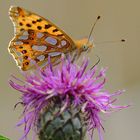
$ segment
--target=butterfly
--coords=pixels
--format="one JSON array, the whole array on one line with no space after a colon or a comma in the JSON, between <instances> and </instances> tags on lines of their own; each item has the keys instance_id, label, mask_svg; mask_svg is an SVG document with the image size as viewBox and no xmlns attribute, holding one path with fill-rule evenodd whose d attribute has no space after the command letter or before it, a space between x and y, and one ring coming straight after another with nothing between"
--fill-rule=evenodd
<instances>
[{"instance_id":1,"label":"butterfly","mask_svg":"<svg viewBox=\"0 0 140 140\"><path fill-rule=\"evenodd\" d=\"M44 63L48 61L48 57L50 57L52 63L57 64L63 54L70 54L74 52L75 52L75 58L80 56L82 52L87 51L88 49L93 47L93 43L89 43L91 42L86 38L80 40L76 40L76 41L72 39L62 30L50 21L34 13L24 9L20 7L16 7L12 6L9 11L9 15L14 25L14 30L15 34L14 38L10 41L8 49L10 53L14 58L19 68L23 70L24 71L31 69L35 64L39 65L43 65Z\"/></svg>"}]
</instances>

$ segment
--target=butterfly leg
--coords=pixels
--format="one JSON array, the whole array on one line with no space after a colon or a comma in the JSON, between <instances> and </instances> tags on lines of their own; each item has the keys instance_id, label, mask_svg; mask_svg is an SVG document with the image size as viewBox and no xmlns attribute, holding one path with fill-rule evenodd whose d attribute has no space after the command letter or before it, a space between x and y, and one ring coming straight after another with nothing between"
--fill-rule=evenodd
<instances>
[{"instance_id":1,"label":"butterfly leg","mask_svg":"<svg viewBox=\"0 0 140 140\"><path fill-rule=\"evenodd\" d=\"M71 62L74 63L75 60L78 60L81 55L82 52L77 50L77 52L76 50L72 58Z\"/></svg>"},{"instance_id":2,"label":"butterfly leg","mask_svg":"<svg viewBox=\"0 0 140 140\"><path fill-rule=\"evenodd\" d=\"M74 61L75 61L77 57L77 53L75 53L72 58L71 62L74 63Z\"/></svg>"}]
</instances>

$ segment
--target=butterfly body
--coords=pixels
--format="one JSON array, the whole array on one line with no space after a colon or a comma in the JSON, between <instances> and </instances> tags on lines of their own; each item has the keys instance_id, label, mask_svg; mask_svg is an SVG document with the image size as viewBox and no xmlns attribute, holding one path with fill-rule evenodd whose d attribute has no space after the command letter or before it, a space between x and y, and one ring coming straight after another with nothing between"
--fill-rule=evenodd
<instances>
[{"instance_id":1,"label":"butterfly body","mask_svg":"<svg viewBox=\"0 0 140 140\"><path fill-rule=\"evenodd\" d=\"M86 51L85 47L82 47L86 45L86 48L92 47L92 45L88 43L87 45L87 39L80 40L76 41L74 41L63 31L58 27L48 20L38 15L19 7L11 7L10 10L10 17L14 25L15 29L15 34L14 38L10 41L9 47L9 51L13 56L16 61L18 66L23 70L27 70L31 68L35 65L35 63L39 65L42 64L48 60L48 56L50 56L52 62L55 63L60 60L62 53L65 54L75 52L77 56L80 56L81 52Z\"/></svg>"}]
</instances>

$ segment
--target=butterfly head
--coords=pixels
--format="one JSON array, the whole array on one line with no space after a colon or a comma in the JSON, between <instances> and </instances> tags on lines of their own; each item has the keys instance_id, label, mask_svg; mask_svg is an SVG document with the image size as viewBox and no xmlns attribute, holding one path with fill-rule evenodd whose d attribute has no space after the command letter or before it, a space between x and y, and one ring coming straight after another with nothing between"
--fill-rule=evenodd
<instances>
[{"instance_id":1,"label":"butterfly head","mask_svg":"<svg viewBox=\"0 0 140 140\"><path fill-rule=\"evenodd\" d=\"M93 48L93 42L88 41L88 39L86 38L83 39L75 41L76 48L77 48L80 53L86 51L87 51L92 48Z\"/></svg>"}]
</instances>

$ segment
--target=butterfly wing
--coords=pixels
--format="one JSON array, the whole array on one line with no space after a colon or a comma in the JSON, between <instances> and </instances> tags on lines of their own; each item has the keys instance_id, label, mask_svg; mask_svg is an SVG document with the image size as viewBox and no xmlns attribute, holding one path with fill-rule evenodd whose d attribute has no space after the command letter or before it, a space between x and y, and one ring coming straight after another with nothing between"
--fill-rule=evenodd
<instances>
[{"instance_id":1,"label":"butterfly wing","mask_svg":"<svg viewBox=\"0 0 140 140\"><path fill-rule=\"evenodd\" d=\"M36 14L19 7L11 7L9 13L10 13L10 17L13 22L15 31L15 35L13 39L11 41L9 45L9 51L13 56L16 61L18 66L23 70L27 70L31 68L35 63L39 65L45 62L47 62L48 58L49 55L52 60L52 61L57 60L59 59L62 53L66 53L71 52L74 48L75 44L71 38L63 31L58 27L52 23L48 20Z\"/></svg>"}]
</instances>

